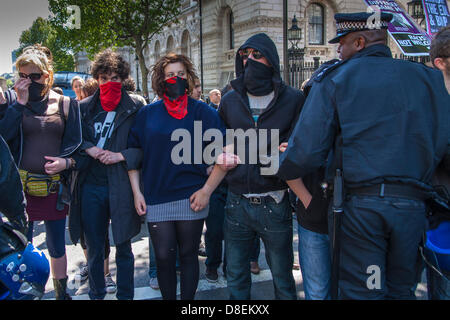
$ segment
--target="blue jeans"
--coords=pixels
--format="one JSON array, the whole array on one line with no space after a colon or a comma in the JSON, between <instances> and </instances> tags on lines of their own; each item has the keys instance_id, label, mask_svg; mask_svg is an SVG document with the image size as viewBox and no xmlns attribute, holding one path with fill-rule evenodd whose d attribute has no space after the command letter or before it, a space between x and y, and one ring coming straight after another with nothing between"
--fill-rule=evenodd
<instances>
[{"instance_id":1,"label":"blue jeans","mask_svg":"<svg viewBox=\"0 0 450 320\"><path fill-rule=\"evenodd\" d=\"M331 263L329 238L328 234L317 233L306 229L298 225L298 245L299 261L301 269L306 300L327 300L331 298L330 294L331 274Z\"/></svg>"},{"instance_id":2,"label":"blue jeans","mask_svg":"<svg viewBox=\"0 0 450 320\"><path fill-rule=\"evenodd\" d=\"M205 242L206 259L205 264L209 269L217 270L222 262L222 253L223 249L222 242L224 238L223 230L225 214L225 210L227 191L226 187L220 186L211 196L208 216L205 221L206 225ZM226 270L226 254L224 254L223 270Z\"/></svg>"},{"instance_id":3,"label":"blue jeans","mask_svg":"<svg viewBox=\"0 0 450 320\"><path fill-rule=\"evenodd\" d=\"M292 212L287 195L279 205L272 198L264 197L261 204L251 204L248 198L228 192L224 229L227 261L227 284L231 300L249 300L251 288L250 257L256 237L260 237L264 243L266 259L272 274L276 299L297 299L295 283L292 272L293 262L293 239Z\"/></svg>"},{"instance_id":4,"label":"blue jeans","mask_svg":"<svg viewBox=\"0 0 450 320\"><path fill-rule=\"evenodd\" d=\"M257 235L257 237L255 237L253 247L251 251L250 260L252 262L258 262L259 257L260 253L260 239Z\"/></svg>"},{"instance_id":5,"label":"blue jeans","mask_svg":"<svg viewBox=\"0 0 450 320\"><path fill-rule=\"evenodd\" d=\"M89 284L90 288L89 295L90 299L102 299L106 296L104 271L105 247L105 240L108 235L108 231L110 218L109 197L108 187L96 185L84 184L81 191L81 214L82 222L87 248L88 262ZM117 299L122 300L129 300L134 298L134 257L131 246L131 239L119 244L115 244L116 250L117 280Z\"/></svg>"}]
</instances>

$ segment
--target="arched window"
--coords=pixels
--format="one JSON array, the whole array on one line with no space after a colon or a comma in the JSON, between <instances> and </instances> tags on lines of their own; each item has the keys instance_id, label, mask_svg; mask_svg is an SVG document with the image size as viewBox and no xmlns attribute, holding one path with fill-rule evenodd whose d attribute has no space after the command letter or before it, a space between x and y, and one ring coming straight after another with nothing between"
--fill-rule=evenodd
<instances>
[{"instance_id":1,"label":"arched window","mask_svg":"<svg viewBox=\"0 0 450 320\"><path fill-rule=\"evenodd\" d=\"M309 28L309 44L316 45L324 45L324 9L322 5L314 3L309 6L308 10Z\"/></svg>"},{"instance_id":2,"label":"arched window","mask_svg":"<svg viewBox=\"0 0 450 320\"><path fill-rule=\"evenodd\" d=\"M167 40L166 51L166 53L169 53L174 51L174 40L172 36L169 36Z\"/></svg>"},{"instance_id":3,"label":"arched window","mask_svg":"<svg viewBox=\"0 0 450 320\"><path fill-rule=\"evenodd\" d=\"M181 53L189 58L191 58L191 46L190 41L191 43L189 32L186 30L185 30L182 35L181 46Z\"/></svg>"},{"instance_id":4,"label":"arched window","mask_svg":"<svg viewBox=\"0 0 450 320\"><path fill-rule=\"evenodd\" d=\"M156 41L154 49L155 61L159 59L160 57L160 50L161 50L160 46L160 42L158 41Z\"/></svg>"}]
</instances>

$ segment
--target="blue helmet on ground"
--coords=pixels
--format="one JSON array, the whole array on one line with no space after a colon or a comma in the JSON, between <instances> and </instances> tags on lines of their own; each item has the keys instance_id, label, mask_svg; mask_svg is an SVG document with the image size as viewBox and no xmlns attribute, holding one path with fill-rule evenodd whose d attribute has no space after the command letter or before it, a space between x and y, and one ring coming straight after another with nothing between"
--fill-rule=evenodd
<instances>
[{"instance_id":1,"label":"blue helmet on ground","mask_svg":"<svg viewBox=\"0 0 450 320\"><path fill-rule=\"evenodd\" d=\"M50 269L49 263L46 257L42 251L36 248L30 243L28 243L24 235L5 224L0 224L0 300L26 300L41 299L45 291L45 286L49 277Z\"/></svg>"}]
</instances>

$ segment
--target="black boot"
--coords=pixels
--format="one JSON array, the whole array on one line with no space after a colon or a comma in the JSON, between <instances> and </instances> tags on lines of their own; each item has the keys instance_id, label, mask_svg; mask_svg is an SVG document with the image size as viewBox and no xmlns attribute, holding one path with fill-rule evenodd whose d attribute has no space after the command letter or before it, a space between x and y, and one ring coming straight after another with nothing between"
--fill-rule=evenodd
<instances>
[{"instance_id":1,"label":"black boot","mask_svg":"<svg viewBox=\"0 0 450 320\"><path fill-rule=\"evenodd\" d=\"M53 279L54 288L55 292L55 300L72 300L71 296L66 292L67 284L68 277L67 277L63 279Z\"/></svg>"}]
</instances>

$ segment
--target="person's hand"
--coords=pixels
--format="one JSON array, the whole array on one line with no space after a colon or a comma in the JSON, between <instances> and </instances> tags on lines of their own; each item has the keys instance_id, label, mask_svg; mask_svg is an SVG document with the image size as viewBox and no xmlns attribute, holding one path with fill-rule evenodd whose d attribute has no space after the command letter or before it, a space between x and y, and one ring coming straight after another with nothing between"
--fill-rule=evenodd
<instances>
[{"instance_id":1,"label":"person's hand","mask_svg":"<svg viewBox=\"0 0 450 320\"><path fill-rule=\"evenodd\" d=\"M191 208L194 212L198 212L202 210L208 205L210 197L211 194L204 189L206 188L202 188L194 193L190 198Z\"/></svg>"},{"instance_id":2,"label":"person's hand","mask_svg":"<svg viewBox=\"0 0 450 320\"><path fill-rule=\"evenodd\" d=\"M1 86L0 87L0 104L6 104L7 102L6 98L5 98L3 90Z\"/></svg>"},{"instance_id":3,"label":"person's hand","mask_svg":"<svg viewBox=\"0 0 450 320\"><path fill-rule=\"evenodd\" d=\"M93 146L93 147L86 149L85 152L90 156L95 159L97 159L104 150L100 148L96 147L98 146Z\"/></svg>"},{"instance_id":4,"label":"person's hand","mask_svg":"<svg viewBox=\"0 0 450 320\"><path fill-rule=\"evenodd\" d=\"M312 199L312 195L311 194L307 194L309 195L305 196L303 200L301 198L300 201L302 201L303 205L304 205L305 209L309 209L308 208L311 203Z\"/></svg>"},{"instance_id":5,"label":"person's hand","mask_svg":"<svg viewBox=\"0 0 450 320\"><path fill-rule=\"evenodd\" d=\"M222 170L227 171L234 169L237 165L241 163L241 162L240 158L236 155L232 153L226 152L224 152L218 156L216 163L220 166Z\"/></svg>"},{"instance_id":6,"label":"person's hand","mask_svg":"<svg viewBox=\"0 0 450 320\"><path fill-rule=\"evenodd\" d=\"M136 211L140 217L146 214L147 208L145 199L142 193L140 192L136 192L134 195L134 203Z\"/></svg>"},{"instance_id":7,"label":"person's hand","mask_svg":"<svg viewBox=\"0 0 450 320\"><path fill-rule=\"evenodd\" d=\"M47 161L44 166L45 172L49 175L53 175L58 173L66 169L67 163L65 158L64 158L46 156L44 157Z\"/></svg>"},{"instance_id":8,"label":"person's hand","mask_svg":"<svg viewBox=\"0 0 450 320\"><path fill-rule=\"evenodd\" d=\"M23 105L27 105L29 98L29 93L28 89L32 82L29 78L21 78L16 81L15 87L14 87L17 94L17 102Z\"/></svg>"},{"instance_id":9,"label":"person's hand","mask_svg":"<svg viewBox=\"0 0 450 320\"><path fill-rule=\"evenodd\" d=\"M103 163L103 164L108 165L114 164L125 160L125 159L122 154L123 153L117 152L119 153L112 152L108 150L104 150L101 154L98 155L98 160Z\"/></svg>"},{"instance_id":10,"label":"person's hand","mask_svg":"<svg viewBox=\"0 0 450 320\"><path fill-rule=\"evenodd\" d=\"M283 153L284 152L285 152L288 146L288 142L284 142L282 143L281 143L279 147L279 151Z\"/></svg>"}]
</instances>

